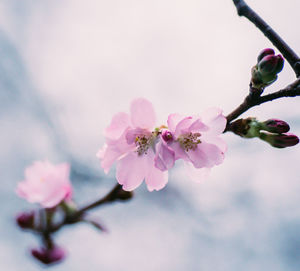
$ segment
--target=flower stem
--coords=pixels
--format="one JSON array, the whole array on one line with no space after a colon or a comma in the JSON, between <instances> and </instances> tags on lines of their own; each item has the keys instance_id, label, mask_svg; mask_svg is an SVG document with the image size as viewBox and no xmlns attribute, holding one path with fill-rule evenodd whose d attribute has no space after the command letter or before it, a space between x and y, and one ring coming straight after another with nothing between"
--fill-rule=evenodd
<instances>
[{"instance_id":1,"label":"flower stem","mask_svg":"<svg viewBox=\"0 0 300 271\"><path fill-rule=\"evenodd\" d=\"M102 198L83 207L66 216L64 220L60 223L55 225L48 224L45 229L45 227L40 227L35 229L36 231L41 233L44 235L48 235L57 231L61 228L66 225L73 224L82 221L84 221L83 217L86 213L88 211L106 203L110 203L119 200L123 201L128 200L132 198L133 194L132 192L126 191L123 190L121 185L117 183L110 192Z\"/></svg>"}]
</instances>

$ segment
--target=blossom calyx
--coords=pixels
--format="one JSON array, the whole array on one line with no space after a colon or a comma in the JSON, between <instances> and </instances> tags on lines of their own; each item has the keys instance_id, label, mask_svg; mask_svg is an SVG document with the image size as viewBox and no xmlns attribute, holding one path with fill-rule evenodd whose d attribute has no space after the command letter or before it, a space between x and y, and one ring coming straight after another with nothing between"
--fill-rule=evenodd
<instances>
[{"instance_id":1,"label":"blossom calyx","mask_svg":"<svg viewBox=\"0 0 300 271\"><path fill-rule=\"evenodd\" d=\"M245 119L239 119L232 123L231 126L231 131L240 136L246 138L250 138L259 137L260 133L261 126L257 119L253 117L249 117Z\"/></svg>"},{"instance_id":2,"label":"blossom calyx","mask_svg":"<svg viewBox=\"0 0 300 271\"><path fill-rule=\"evenodd\" d=\"M299 143L299 138L295 135L290 133L278 134L274 134L266 133L262 132L260 135L260 139L261 139L267 142L272 146L278 148L282 148L291 147Z\"/></svg>"}]
</instances>

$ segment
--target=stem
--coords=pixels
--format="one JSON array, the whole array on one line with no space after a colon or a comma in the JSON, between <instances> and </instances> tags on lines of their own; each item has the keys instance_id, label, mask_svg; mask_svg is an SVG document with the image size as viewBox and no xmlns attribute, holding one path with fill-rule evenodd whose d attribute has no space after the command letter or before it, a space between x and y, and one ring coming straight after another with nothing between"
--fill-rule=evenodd
<instances>
[{"instance_id":1,"label":"stem","mask_svg":"<svg viewBox=\"0 0 300 271\"><path fill-rule=\"evenodd\" d=\"M227 126L224 132L229 131L230 122L234 120L249 109L253 107L261 104L267 102L284 97L291 97L300 96L300 78L297 79L297 80L285 88L276 92L269 94L261 96L259 96L253 95L250 91L250 94L246 97L241 105L240 105L226 117L227 121Z\"/></svg>"},{"instance_id":2,"label":"stem","mask_svg":"<svg viewBox=\"0 0 300 271\"><path fill-rule=\"evenodd\" d=\"M239 16L244 16L256 26L273 44L282 54L289 63L296 74L296 78L300 76L300 58L289 46L271 27L254 11L250 8L244 0L233 0L235 7L236 5L237 11Z\"/></svg>"},{"instance_id":3,"label":"stem","mask_svg":"<svg viewBox=\"0 0 300 271\"><path fill-rule=\"evenodd\" d=\"M47 227L40 227L36 229L34 229L38 232L40 232L44 235L48 235L57 231L65 225L72 224L82 221L82 217L87 211L95 208L106 203L113 202L119 200L126 200L131 199L133 195L132 192L125 191L123 190L121 185L118 184L114 186L114 187L107 195L100 199L79 209L79 210L75 211L69 215L66 215L65 219L61 223L54 225L47 225Z\"/></svg>"},{"instance_id":4,"label":"stem","mask_svg":"<svg viewBox=\"0 0 300 271\"><path fill-rule=\"evenodd\" d=\"M121 185L119 184L117 184L106 196L99 200L87 205L79 210L78 211L79 214L83 214L85 212L101 205L105 203L108 203L114 201L118 199L123 199L122 195L123 196L125 196L125 194L131 195L131 193L123 190Z\"/></svg>"}]
</instances>

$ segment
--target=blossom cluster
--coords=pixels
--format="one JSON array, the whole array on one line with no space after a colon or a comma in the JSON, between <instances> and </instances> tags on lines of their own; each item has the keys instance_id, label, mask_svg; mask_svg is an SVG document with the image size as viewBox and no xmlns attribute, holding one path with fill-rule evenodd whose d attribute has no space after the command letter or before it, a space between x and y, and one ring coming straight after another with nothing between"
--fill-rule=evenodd
<instances>
[{"instance_id":1,"label":"blossom cluster","mask_svg":"<svg viewBox=\"0 0 300 271\"><path fill-rule=\"evenodd\" d=\"M106 144L99 151L97 155L101 160L101 165L105 172L108 173L113 164L116 163L116 178L118 183L122 185L124 190L130 191L135 189L145 180L147 187L149 191L158 190L162 189L168 181L168 172L174 165L177 160L182 159L190 169L189 173L193 172L193 177L200 180L207 176L210 168L223 162L225 152L227 147L224 141L220 137L224 130L226 125L226 119L223 115L221 110L217 108L211 108L207 110L200 115L194 116L184 116L177 114L169 114L167 121L167 125L156 126L156 116L152 104L146 99L140 98L134 100L131 104L129 114L124 112L117 113L112 119L110 124L105 131Z\"/></svg>"}]
</instances>

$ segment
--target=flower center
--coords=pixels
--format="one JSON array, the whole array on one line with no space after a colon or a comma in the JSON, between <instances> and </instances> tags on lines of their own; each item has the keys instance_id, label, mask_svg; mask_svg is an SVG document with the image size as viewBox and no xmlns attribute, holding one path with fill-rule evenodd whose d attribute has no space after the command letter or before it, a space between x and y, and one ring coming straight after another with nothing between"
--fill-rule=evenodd
<instances>
[{"instance_id":1,"label":"flower center","mask_svg":"<svg viewBox=\"0 0 300 271\"><path fill-rule=\"evenodd\" d=\"M152 134L148 135L140 135L136 136L135 141L135 143L137 147L136 151L138 154L139 155L147 154L147 152L149 148L154 142L155 136L153 132Z\"/></svg>"},{"instance_id":2,"label":"flower center","mask_svg":"<svg viewBox=\"0 0 300 271\"><path fill-rule=\"evenodd\" d=\"M198 138L202 135L199 133L189 133L187 134L181 135L177 140L180 144L183 149L188 152L190 150L195 150L197 146L197 145L201 143L201 140Z\"/></svg>"}]
</instances>

